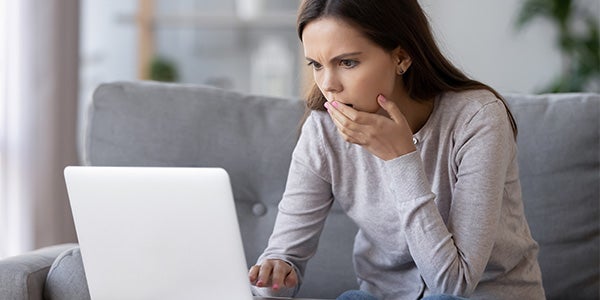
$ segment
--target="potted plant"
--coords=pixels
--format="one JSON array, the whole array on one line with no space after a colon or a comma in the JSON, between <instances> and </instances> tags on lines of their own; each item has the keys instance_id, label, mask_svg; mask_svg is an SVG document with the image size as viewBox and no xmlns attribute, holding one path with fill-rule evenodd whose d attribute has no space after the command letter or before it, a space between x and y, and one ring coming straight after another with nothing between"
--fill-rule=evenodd
<instances>
[{"instance_id":1,"label":"potted plant","mask_svg":"<svg viewBox=\"0 0 600 300\"><path fill-rule=\"evenodd\" d=\"M600 58L598 19L587 9L575 5L577 1L567 0L524 0L516 24L516 29L521 29L536 18L543 18L551 22L557 31L556 44L561 53L562 61L562 72L542 92L561 92L600 91Z\"/></svg>"},{"instance_id":2,"label":"potted plant","mask_svg":"<svg viewBox=\"0 0 600 300\"><path fill-rule=\"evenodd\" d=\"M176 65L171 61L161 57L155 57L150 64L150 74L149 79L157 81L170 82L176 82L178 79L178 74Z\"/></svg>"}]
</instances>

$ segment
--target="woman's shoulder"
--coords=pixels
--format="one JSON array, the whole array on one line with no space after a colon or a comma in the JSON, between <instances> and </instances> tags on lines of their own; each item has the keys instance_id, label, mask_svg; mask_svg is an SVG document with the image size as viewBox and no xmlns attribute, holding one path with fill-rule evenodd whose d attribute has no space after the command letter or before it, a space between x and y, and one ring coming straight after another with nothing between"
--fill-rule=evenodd
<instances>
[{"instance_id":1,"label":"woman's shoulder","mask_svg":"<svg viewBox=\"0 0 600 300\"><path fill-rule=\"evenodd\" d=\"M331 118L327 112L318 110L311 110L303 126L302 132L313 132L317 131L325 135L332 130L335 131L335 126L332 121Z\"/></svg>"},{"instance_id":2,"label":"woman's shoulder","mask_svg":"<svg viewBox=\"0 0 600 300\"><path fill-rule=\"evenodd\" d=\"M303 139L312 141L312 143L317 143L320 147L324 149L326 155L332 155L332 152L328 150L337 149L333 152L343 152L343 149L348 148L348 144L339 133L330 115L326 111L312 110L310 113L305 123L302 128L301 138Z\"/></svg>"},{"instance_id":3,"label":"woman's shoulder","mask_svg":"<svg viewBox=\"0 0 600 300\"><path fill-rule=\"evenodd\" d=\"M312 110L309 112L308 119L308 120L312 120L315 124L323 124L330 119L329 115L326 111L316 110Z\"/></svg>"},{"instance_id":4,"label":"woman's shoulder","mask_svg":"<svg viewBox=\"0 0 600 300\"><path fill-rule=\"evenodd\" d=\"M471 90L456 92L447 92L440 96L439 104L442 109L444 114L450 114L462 123L471 121L475 116L484 114L489 116L487 117L506 115L504 103L495 94L488 90L484 89L480 89L476 90Z\"/></svg>"},{"instance_id":5,"label":"woman's shoulder","mask_svg":"<svg viewBox=\"0 0 600 300\"><path fill-rule=\"evenodd\" d=\"M327 144L331 144L336 141L336 130L335 125L331 119L328 113L324 111L311 110L305 120L303 124L301 129L300 140L311 143L317 143L322 145Z\"/></svg>"},{"instance_id":6,"label":"woman's shoulder","mask_svg":"<svg viewBox=\"0 0 600 300\"><path fill-rule=\"evenodd\" d=\"M441 103L454 108L459 111L477 111L486 106L490 104L497 103L501 103L501 101L495 94L488 90L484 89L478 89L476 90L470 90L455 92L448 92L444 93L441 97L442 99Z\"/></svg>"}]
</instances>

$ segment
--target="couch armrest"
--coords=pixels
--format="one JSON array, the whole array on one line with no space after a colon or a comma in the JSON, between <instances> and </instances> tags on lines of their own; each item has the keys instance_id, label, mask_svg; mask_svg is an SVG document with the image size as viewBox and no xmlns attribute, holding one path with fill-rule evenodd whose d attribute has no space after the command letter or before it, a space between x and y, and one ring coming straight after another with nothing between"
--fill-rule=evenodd
<instances>
[{"instance_id":1,"label":"couch armrest","mask_svg":"<svg viewBox=\"0 0 600 300\"><path fill-rule=\"evenodd\" d=\"M60 244L35 250L24 254L0 260L0 299L7 300L43 300L44 285L49 270L56 257L66 250L77 246L77 244Z\"/></svg>"}]
</instances>

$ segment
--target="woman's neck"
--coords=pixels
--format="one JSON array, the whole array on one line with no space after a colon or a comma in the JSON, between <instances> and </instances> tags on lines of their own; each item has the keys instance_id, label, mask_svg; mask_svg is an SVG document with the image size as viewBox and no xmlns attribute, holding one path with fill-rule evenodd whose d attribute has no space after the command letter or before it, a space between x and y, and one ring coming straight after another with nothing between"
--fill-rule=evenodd
<instances>
[{"instance_id":1,"label":"woman's neck","mask_svg":"<svg viewBox=\"0 0 600 300\"><path fill-rule=\"evenodd\" d=\"M425 100L417 100L410 98L408 94L402 91L392 99L398 107L405 117L410 127L413 134L419 131L425 124L429 118L433 110L434 106L434 100L433 98Z\"/></svg>"},{"instance_id":2,"label":"woman's neck","mask_svg":"<svg viewBox=\"0 0 600 300\"><path fill-rule=\"evenodd\" d=\"M418 132L427 122L433 110L434 106L434 99L430 99L418 101L413 99L407 99L407 100L400 109L404 114L411 129L413 134Z\"/></svg>"}]
</instances>

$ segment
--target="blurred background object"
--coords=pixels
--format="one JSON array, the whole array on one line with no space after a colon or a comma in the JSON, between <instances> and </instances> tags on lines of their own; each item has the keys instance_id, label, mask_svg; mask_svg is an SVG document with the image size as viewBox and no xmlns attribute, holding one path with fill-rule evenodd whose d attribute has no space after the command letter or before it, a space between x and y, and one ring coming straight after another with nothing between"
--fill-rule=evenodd
<instances>
[{"instance_id":1,"label":"blurred background object","mask_svg":"<svg viewBox=\"0 0 600 300\"><path fill-rule=\"evenodd\" d=\"M178 74L177 67L174 62L164 58L160 57L155 57L150 64L150 71L149 80L168 82L176 82L178 79Z\"/></svg>"},{"instance_id":2,"label":"blurred background object","mask_svg":"<svg viewBox=\"0 0 600 300\"><path fill-rule=\"evenodd\" d=\"M522 29L537 18L547 19L558 33L555 39L555 45L560 50L562 62L562 69L560 73L548 86L543 88L540 92L568 92L587 91L600 92L600 39L598 15L598 8L596 4L596 15L583 1L561 0L525 0L521 7L516 24L516 29Z\"/></svg>"}]
</instances>

